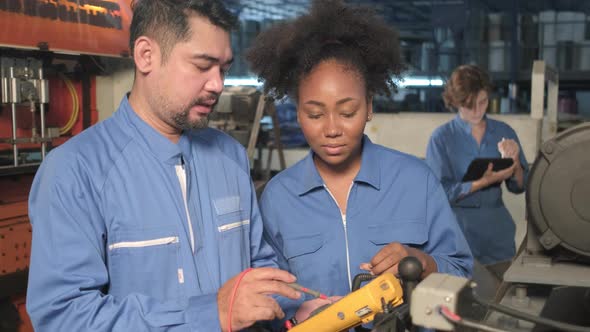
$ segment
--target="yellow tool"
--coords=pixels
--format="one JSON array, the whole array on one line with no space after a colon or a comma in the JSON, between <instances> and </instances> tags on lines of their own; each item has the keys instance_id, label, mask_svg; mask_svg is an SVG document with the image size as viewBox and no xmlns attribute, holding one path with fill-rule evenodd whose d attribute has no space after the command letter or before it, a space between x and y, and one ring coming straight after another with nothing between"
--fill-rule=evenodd
<instances>
[{"instance_id":1,"label":"yellow tool","mask_svg":"<svg viewBox=\"0 0 590 332\"><path fill-rule=\"evenodd\" d=\"M395 307L403 303L403 292L400 284L397 278L391 273L384 273L364 286L330 305L322 311L290 329L289 332L326 332L345 331L358 325L368 323L374 320L375 315L383 311L383 304L390 304Z\"/></svg>"}]
</instances>

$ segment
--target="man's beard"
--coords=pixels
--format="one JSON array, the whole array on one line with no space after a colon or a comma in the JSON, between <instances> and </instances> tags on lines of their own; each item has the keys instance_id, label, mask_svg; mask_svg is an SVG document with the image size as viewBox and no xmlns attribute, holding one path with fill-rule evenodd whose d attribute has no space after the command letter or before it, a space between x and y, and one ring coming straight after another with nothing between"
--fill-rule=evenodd
<instances>
[{"instance_id":1,"label":"man's beard","mask_svg":"<svg viewBox=\"0 0 590 332\"><path fill-rule=\"evenodd\" d=\"M203 104L211 99L215 98L217 104L217 96L211 96L204 98L199 98L194 101L188 106L183 108L182 112L174 114L172 117L175 127L179 129L184 130L202 129L208 127L209 115L206 117L191 121L189 118L190 109L196 105Z\"/></svg>"}]
</instances>

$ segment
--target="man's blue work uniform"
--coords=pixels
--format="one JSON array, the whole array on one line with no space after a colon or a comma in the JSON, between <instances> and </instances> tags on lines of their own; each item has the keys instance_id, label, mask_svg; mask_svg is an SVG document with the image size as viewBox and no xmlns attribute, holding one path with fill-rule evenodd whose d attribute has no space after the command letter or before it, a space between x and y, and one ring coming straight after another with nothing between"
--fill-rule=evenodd
<instances>
[{"instance_id":1,"label":"man's blue work uniform","mask_svg":"<svg viewBox=\"0 0 590 332\"><path fill-rule=\"evenodd\" d=\"M249 173L249 162L243 147L228 136L214 129L197 130L183 133L178 144L174 144L138 117L125 97L116 113L110 118L86 130L49 154L37 173L30 196L30 215L33 226L33 241L27 304L35 329L41 331L220 331L217 303L217 290L229 279L248 267L276 266L273 249L262 240L262 223Z\"/></svg>"}]
</instances>

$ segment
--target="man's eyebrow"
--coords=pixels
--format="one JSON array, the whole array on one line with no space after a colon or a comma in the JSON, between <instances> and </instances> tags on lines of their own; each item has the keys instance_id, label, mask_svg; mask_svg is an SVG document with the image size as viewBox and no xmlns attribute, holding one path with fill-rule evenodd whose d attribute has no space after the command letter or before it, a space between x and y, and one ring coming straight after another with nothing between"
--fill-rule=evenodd
<instances>
[{"instance_id":1,"label":"man's eyebrow","mask_svg":"<svg viewBox=\"0 0 590 332\"><path fill-rule=\"evenodd\" d=\"M221 63L221 61L219 58L206 54L195 54L191 57L194 59L200 59L208 61L214 63L220 63L223 65L229 65L233 63L234 59L235 58L231 58L227 61L225 63Z\"/></svg>"}]
</instances>

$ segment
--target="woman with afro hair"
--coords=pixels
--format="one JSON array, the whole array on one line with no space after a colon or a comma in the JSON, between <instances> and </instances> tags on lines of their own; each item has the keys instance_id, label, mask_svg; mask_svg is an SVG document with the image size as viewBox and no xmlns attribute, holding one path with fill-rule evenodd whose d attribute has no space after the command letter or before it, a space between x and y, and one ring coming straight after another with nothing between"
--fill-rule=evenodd
<instances>
[{"instance_id":1,"label":"woman with afro hair","mask_svg":"<svg viewBox=\"0 0 590 332\"><path fill-rule=\"evenodd\" d=\"M463 276L471 275L472 257L467 244L458 226L443 189L437 179L424 162L412 156L375 144L363 134L366 123L372 119L372 99L377 94L390 95L403 68L397 33L367 8L351 7L337 0L315 0L308 13L291 21L280 23L260 33L247 55L251 68L264 83L264 92L278 100L288 95L296 104L298 121L311 150L308 156L269 181L261 197L260 206L265 228L265 238L277 252L280 267L296 275L299 283L332 296L343 296L351 291L351 282L356 274L370 272L376 275L386 272L397 274L397 263L409 254L418 258L424 269L423 278L434 271ZM293 314L299 303L293 303L291 307L283 308L286 315Z\"/></svg>"}]
</instances>

